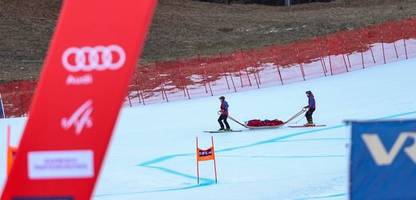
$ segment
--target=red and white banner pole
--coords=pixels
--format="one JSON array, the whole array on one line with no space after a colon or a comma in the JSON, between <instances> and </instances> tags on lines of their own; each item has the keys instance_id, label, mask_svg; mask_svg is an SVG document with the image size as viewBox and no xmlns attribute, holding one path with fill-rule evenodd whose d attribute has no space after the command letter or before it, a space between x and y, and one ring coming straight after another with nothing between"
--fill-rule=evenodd
<instances>
[{"instance_id":1,"label":"red and white banner pole","mask_svg":"<svg viewBox=\"0 0 416 200\"><path fill-rule=\"evenodd\" d=\"M127 88L133 74L157 0L126 0L122 1L110 0L70 0L64 1L62 9L32 104L27 123L10 173L1 198L3 200L17 199L80 200L90 199L118 116L121 105L127 92Z\"/></svg>"}]
</instances>

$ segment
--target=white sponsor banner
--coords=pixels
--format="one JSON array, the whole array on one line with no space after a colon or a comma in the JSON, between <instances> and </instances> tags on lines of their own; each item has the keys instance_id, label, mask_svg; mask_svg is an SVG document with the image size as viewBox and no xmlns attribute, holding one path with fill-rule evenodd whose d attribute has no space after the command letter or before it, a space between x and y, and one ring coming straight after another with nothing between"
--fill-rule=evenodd
<instances>
[{"instance_id":1,"label":"white sponsor banner","mask_svg":"<svg viewBox=\"0 0 416 200\"><path fill-rule=\"evenodd\" d=\"M70 150L66 151L44 151L28 152L28 174L30 179L59 179L82 178L92 178L94 175L94 155L93 151L89 150Z\"/></svg>"}]
</instances>

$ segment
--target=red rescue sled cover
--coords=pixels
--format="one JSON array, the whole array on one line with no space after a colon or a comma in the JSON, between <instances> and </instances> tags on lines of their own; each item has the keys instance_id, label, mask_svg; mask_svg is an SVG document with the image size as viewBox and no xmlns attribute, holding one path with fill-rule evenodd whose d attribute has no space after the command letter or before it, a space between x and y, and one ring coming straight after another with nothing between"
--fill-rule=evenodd
<instances>
[{"instance_id":1,"label":"red rescue sled cover","mask_svg":"<svg viewBox=\"0 0 416 200\"><path fill-rule=\"evenodd\" d=\"M284 124L284 122L280 120L277 119L273 120L266 120L252 119L254 120L249 120L246 124L247 126L251 127L255 127L272 126L280 126Z\"/></svg>"}]
</instances>

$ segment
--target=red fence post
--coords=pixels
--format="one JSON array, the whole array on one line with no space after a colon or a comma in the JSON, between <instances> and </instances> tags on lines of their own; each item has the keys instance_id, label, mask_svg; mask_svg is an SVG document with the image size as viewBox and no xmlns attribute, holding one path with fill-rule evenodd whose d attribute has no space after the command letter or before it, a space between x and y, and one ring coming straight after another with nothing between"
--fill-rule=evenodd
<instances>
[{"instance_id":1,"label":"red fence post","mask_svg":"<svg viewBox=\"0 0 416 200\"><path fill-rule=\"evenodd\" d=\"M284 84L281 73L280 68L278 65L276 65L279 77L280 81L281 81L281 85L285 85Z\"/></svg>"},{"instance_id":2,"label":"red fence post","mask_svg":"<svg viewBox=\"0 0 416 200\"><path fill-rule=\"evenodd\" d=\"M228 77L227 73L226 73L224 69L224 76L226 80L228 90L230 90L231 89L229 84Z\"/></svg>"},{"instance_id":3,"label":"red fence post","mask_svg":"<svg viewBox=\"0 0 416 200\"><path fill-rule=\"evenodd\" d=\"M248 79L249 84L250 88L252 85L251 81L248 70L247 69L246 67L245 69L246 75Z\"/></svg>"},{"instance_id":4,"label":"red fence post","mask_svg":"<svg viewBox=\"0 0 416 200\"><path fill-rule=\"evenodd\" d=\"M306 81L305 76L304 69L303 68L303 64L301 63L299 64L302 76L304 81Z\"/></svg>"},{"instance_id":5,"label":"red fence post","mask_svg":"<svg viewBox=\"0 0 416 200\"><path fill-rule=\"evenodd\" d=\"M404 46L406 59L407 61L408 57L407 48L406 43L406 39L403 39Z\"/></svg>"},{"instance_id":6,"label":"red fence post","mask_svg":"<svg viewBox=\"0 0 416 200\"><path fill-rule=\"evenodd\" d=\"M322 57L319 58L321 65L325 78L327 75L327 71L325 62Z\"/></svg>"},{"instance_id":7,"label":"red fence post","mask_svg":"<svg viewBox=\"0 0 416 200\"><path fill-rule=\"evenodd\" d=\"M324 75L325 76L327 76L327 70L325 60L324 62L323 57L324 53L322 49L322 43L320 39L316 38L314 40L316 44L317 45L314 45L317 52L318 52L319 56L319 58L321 65Z\"/></svg>"},{"instance_id":8,"label":"red fence post","mask_svg":"<svg viewBox=\"0 0 416 200\"><path fill-rule=\"evenodd\" d=\"M303 68L303 64L300 58L299 53L300 55L299 50L299 49L297 46L295 50L296 51L296 55L297 61L300 63L298 63L300 67L301 72L303 80L306 81L305 76L304 70Z\"/></svg>"},{"instance_id":9,"label":"red fence post","mask_svg":"<svg viewBox=\"0 0 416 200\"><path fill-rule=\"evenodd\" d=\"M386 64L386 59L384 45L384 34L383 29L380 29L381 34L381 38L382 52L383 56L384 64Z\"/></svg>"},{"instance_id":10,"label":"red fence post","mask_svg":"<svg viewBox=\"0 0 416 200\"><path fill-rule=\"evenodd\" d=\"M259 86L259 82L257 76L256 77L256 72L253 73L255 74L253 74L255 78L256 83L258 90L260 87Z\"/></svg>"},{"instance_id":11,"label":"red fence post","mask_svg":"<svg viewBox=\"0 0 416 200\"><path fill-rule=\"evenodd\" d=\"M162 94L162 98L164 96L163 100L164 99L166 99L167 102L169 102L169 100L166 92L164 87L164 83L162 83L161 88Z\"/></svg>"},{"instance_id":12,"label":"red fence post","mask_svg":"<svg viewBox=\"0 0 416 200\"><path fill-rule=\"evenodd\" d=\"M344 51L343 58L345 54L346 55L348 63L348 67L351 69L352 67L349 56L348 51L348 49L346 47L346 41L345 36L342 37L343 41L342 39L343 43L343 49ZM347 72L349 72L348 68L347 67ZM344 61L345 63L345 59L344 57Z\"/></svg>"},{"instance_id":13,"label":"red fence post","mask_svg":"<svg viewBox=\"0 0 416 200\"><path fill-rule=\"evenodd\" d=\"M408 57L408 54L407 50L406 39L408 38L407 31L406 33L403 29L403 26L399 26L401 27L401 31L404 45L405 53L405 57L407 61Z\"/></svg>"},{"instance_id":14,"label":"red fence post","mask_svg":"<svg viewBox=\"0 0 416 200\"><path fill-rule=\"evenodd\" d=\"M257 67L257 63L261 64L262 63L258 62L254 64L255 71L254 75L256 76L257 75L258 80L258 84L261 85L261 80L259 70L260 72L258 65Z\"/></svg>"},{"instance_id":15,"label":"red fence post","mask_svg":"<svg viewBox=\"0 0 416 200\"><path fill-rule=\"evenodd\" d=\"M224 67L224 65L223 56L221 52L220 55L220 60L221 60L220 64L223 71L223 78L224 76L227 84L227 87L229 91L231 89L229 84L228 77L227 73Z\"/></svg>"},{"instance_id":16,"label":"red fence post","mask_svg":"<svg viewBox=\"0 0 416 200\"><path fill-rule=\"evenodd\" d=\"M345 58L345 54L342 54L343 59L346 70L346 72L349 72L347 63Z\"/></svg>"},{"instance_id":17,"label":"red fence post","mask_svg":"<svg viewBox=\"0 0 416 200\"><path fill-rule=\"evenodd\" d=\"M213 95L213 91L212 90L211 83L209 81L208 84L210 91L212 97Z\"/></svg>"},{"instance_id":18,"label":"red fence post","mask_svg":"<svg viewBox=\"0 0 416 200\"><path fill-rule=\"evenodd\" d=\"M360 48L363 48L363 49L360 49L361 59L362 64L362 68L365 69L364 55L363 50L364 52L364 46L365 46L363 43L362 31L360 31L362 30L358 31L359 40Z\"/></svg>"},{"instance_id":19,"label":"red fence post","mask_svg":"<svg viewBox=\"0 0 416 200\"><path fill-rule=\"evenodd\" d=\"M143 96L142 92L139 91L139 99L141 97L143 105L146 105L144 96Z\"/></svg>"},{"instance_id":20,"label":"red fence post","mask_svg":"<svg viewBox=\"0 0 416 200\"><path fill-rule=\"evenodd\" d=\"M331 55L328 55L329 59L330 69L331 77L333 74L332 66Z\"/></svg>"},{"instance_id":21,"label":"red fence post","mask_svg":"<svg viewBox=\"0 0 416 200\"><path fill-rule=\"evenodd\" d=\"M249 84L250 88L252 85L251 80L249 74L245 60L242 60L247 57L242 49L240 49L240 57L244 64L244 70L246 73L246 74Z\"/></svg>"},{"instance_id":22,"label":"red fence post","mask_svg":"<svg viewBox=\"0 0 416 200\"><path fill-rule=\"evenodd\" d=\"M397 60L399 57L397 49L395 42L393 42L394 48L396 55Z\"/></svg>"},{"instance_id":23,"label":"red fence post","mask_svg":"<svg viewBox=\"0 0 416 200\"><path fill-rule=\"evenodd\" d=\"M138 72L137 70L135 78L136 80L135 79L137 93L138 95L139 103L143 103L143 105L145 105L143 96L141 96L140 86L139 81L139 72L138 74L139 70Z\"/></svg>"},{"instance_id":24,"label":"red fence post","mask_svg":"<svg viewBox=\"0 0 416 200\"><path fill-rule=\"evenodd\" d=\"M244 87L242 78L241 71L238 71L240 79L241 85L241 87Z\"/></svg>"},{"instance_id":25,"label":"red fence post","mask_svg":"<svg viewBox=\"0 0 416 200\"><path fill-rule=\"evenodd\" d=\"M204 71L204 76L203 78L205 82L205 88L207 91L207 86L206 86L207 84L211 95L212 97L213 95L212 89L210 81L205 80L208 78L208 77L206 69L206 66L203 67ZM205 92L208 93L208 91Z\"/></svg>"},{"instance_id":26,"label":"red fence post","mask_svg":"<svg viewBox=\"0 0 416 200\"><path fill-rule=\"evenodd\" d=\"M383 56L384 64L386 64L386 60L384 47L384 43L382 41L382 50Z\"/></svg>"},{"instance_id":27,"label":"red fence post","mask_svg":"<svg viewBox=\"0 0 416 200\"><path fill-rule=\"evenodd\" d=\"M330 73L332 77L333 74L332 64L331 57L331 53L329 49L328 39L327 37L323 37L325 38L327 53L329 61Z\"/></svg>"},{"instance_id":28,"label":"red fence post","mask_svg":"<svg viewBox=\"0 0 416 200\"><path fill-rule=\"evenodd\" d=\"M237 90L233 79L232 74L231 74L228 72L229 75L233 86L235 92L237 92Z\"/></svg>"}]
</instances>

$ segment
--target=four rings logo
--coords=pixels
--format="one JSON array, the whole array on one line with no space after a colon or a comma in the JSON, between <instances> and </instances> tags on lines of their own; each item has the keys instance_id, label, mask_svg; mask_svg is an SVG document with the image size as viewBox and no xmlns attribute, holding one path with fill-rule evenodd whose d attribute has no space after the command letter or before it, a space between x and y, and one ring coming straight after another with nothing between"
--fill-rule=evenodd
<instances>
[{"instance_id":1,"label":"four rings logo","mask_svg":"<svg viewBox=\"0 0 416 200\"><path fill-rule=\"evenodd\" d=\"M123 48L117 45L111 45L107 46L83 47L80 48L76 47L71 47L66 50L65 51L62 56L62 63L65 69L71 72L90 72L95 70L99 71L110 70L116 70L122 67L126 60L126 56L125 52Z\"/></svg>"}]
</instances>

